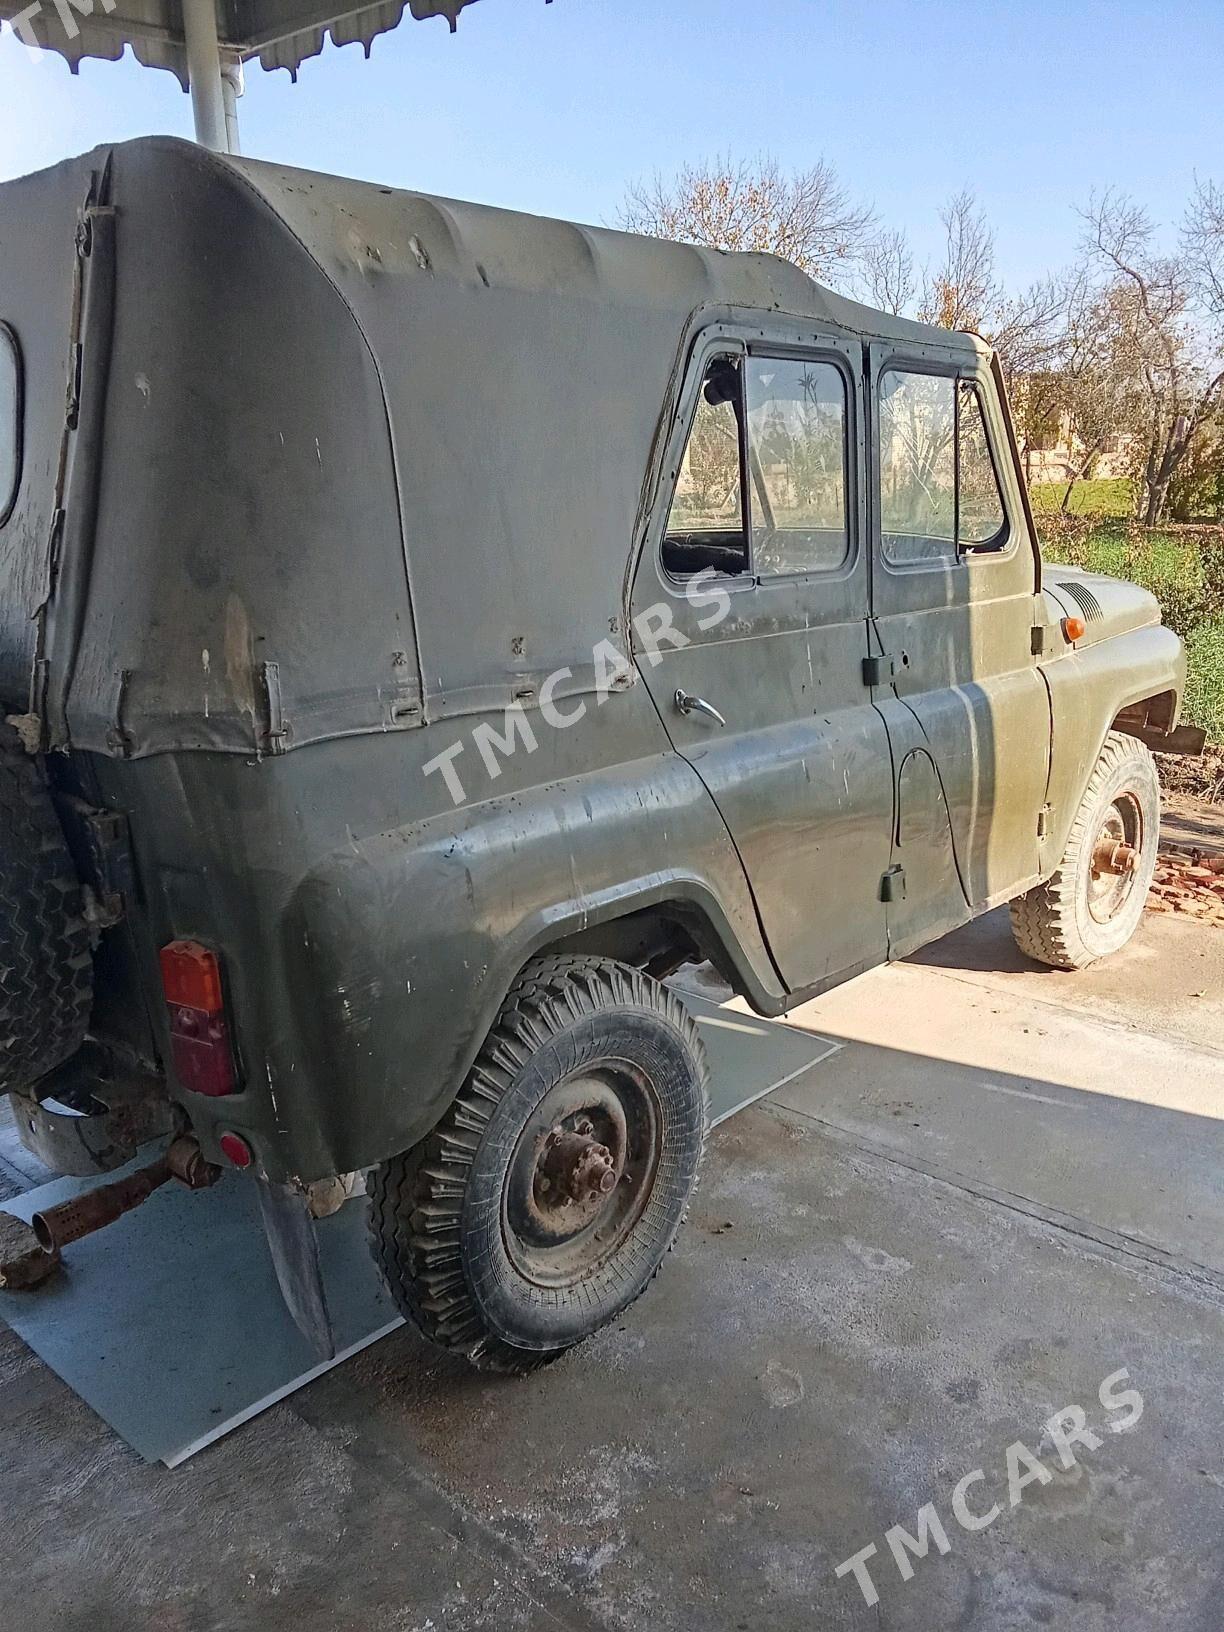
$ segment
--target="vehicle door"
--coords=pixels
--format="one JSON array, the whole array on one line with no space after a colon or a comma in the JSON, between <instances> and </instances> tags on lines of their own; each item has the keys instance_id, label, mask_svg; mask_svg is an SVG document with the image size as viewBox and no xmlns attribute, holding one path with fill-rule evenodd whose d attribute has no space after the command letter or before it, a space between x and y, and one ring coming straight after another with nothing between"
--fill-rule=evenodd
<instances>
[{"instance_id":1,"label":"vehicle door","mask_svg":"<svg viewBox=\"0 0 1224 1632\"><path fill-rule=\"evenodd\" d=\"M1039 872L1039 825L1048 777L1051 727L1048 693L1033 652L1037 567L998 382L986 357L879 343L870 347L873 696L887 724L896 774L896 804L889 927L890 955L899 956L992 904L1009 899L1035 881Z\"/></svg>"},{"instance_id":2,"label":"vehicle door","mask_svg":"<svg viewBox=\"0 0 1224 1632\"><path fill-rule=\"evenodd\" d=\"M806 989L884 960L887 934L879 883L889 860L893 794L887 735L864 683L869 583L863 504L864 432L859 406L860 350L853 340L784 327L751 336L724 326L707 332L694 351L665 454L659 494L636 573L632 599L635 658L674 745L701 777L739 852L775 962L789 991Z\"/></svg>"}]
</instances>

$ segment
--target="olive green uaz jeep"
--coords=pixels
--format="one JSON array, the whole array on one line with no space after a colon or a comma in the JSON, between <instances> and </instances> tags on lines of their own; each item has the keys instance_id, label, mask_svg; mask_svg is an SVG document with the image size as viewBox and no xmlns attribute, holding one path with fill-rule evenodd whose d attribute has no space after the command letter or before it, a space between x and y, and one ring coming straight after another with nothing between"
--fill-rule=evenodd
<instances>
[{"instance_id":1,"label":"olive green uaz jeep","mask_svg":"<svg viewBox=\"0 0 1224 1632\"><path fill-rule=\"evenodd\" d=\"M239 160L163 139L130 142L0 188L0 793L0 1078L30 1147L67 1172L115 1168L155 1135L173 1141L154 1174L204 1182L237 1167L258 1184L281 1281L300 1320L325 1332L306 1205L322 1181L371 1169L373 1248L397 1302L432 1339L483 1364L522 1369L565 1350L639 1295L675 1237L697 1178L707 1123L706 1064L694 1025L664 976L706 958L761 1015L774 1015L1007 901L1024 951L1075 968L1123 945L1135 930L1156 859L1158 795L1149 748L1194 748L1177 723L1184 657L1151 597L1126 583L1041 565L996 361L985 343L863 309L768 255L729 255ZM82 1224L43 1223L52 1251ZM93 1210L131 1204L132 1185Z\"/></svg>"}]
</instances>

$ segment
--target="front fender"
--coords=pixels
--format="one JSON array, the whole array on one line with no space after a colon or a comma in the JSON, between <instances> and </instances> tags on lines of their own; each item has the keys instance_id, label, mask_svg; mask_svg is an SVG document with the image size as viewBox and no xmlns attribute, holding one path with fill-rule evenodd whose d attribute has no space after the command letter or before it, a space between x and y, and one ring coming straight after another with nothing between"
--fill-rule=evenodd
<instances>
[{"instance_id":1,"label":"front fender","mask_svg":"<svg viewBox=\"0 0 1224 1632\"><path fill-rule=\"evenodd\" d=\"M1072 650L1042 668L1050 691L1053 728L1051 772L1048 796L1049 816L1043 850L1043 872L1047 877L1059 864L1079 805L1106 736L1121 712L1132 705L1171 690L1180 702L1185 682L1185 652L1179 636L1163 625L1152 625L1109 638L1085 648ZM1171 729L1177 722L1176 709L1169 723Z\"/></svg>"}]
</instances>

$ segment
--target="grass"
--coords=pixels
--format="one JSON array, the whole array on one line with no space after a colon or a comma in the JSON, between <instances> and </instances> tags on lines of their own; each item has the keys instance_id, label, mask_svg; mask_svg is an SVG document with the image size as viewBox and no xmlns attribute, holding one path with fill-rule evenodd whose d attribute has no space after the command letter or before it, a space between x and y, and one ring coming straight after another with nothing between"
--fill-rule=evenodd
<instances>
[{"instance_id":1,"label":"grass","mask_svg":"<svg viewBox=\"0 0 1224 1632\"><path fill-rule=\"evenodd\" d=\"M1147 530L1128 520L1100 517L1065 517L1035 508L1044 553L1048 559L1133 581L1150 590L1160 600L1164 621L1181 635L1187 648L1188 675L1182 720L1205 729L1211 742L1224 743L1224 527L1170 527ZM1112 487L1113 482L1084 485Z\"/></svg>"},{"instance_id":2,"label":"grass","mask_svg":"<svg viewBox=\"0 0 1224 1632\"><path fill-rule=\"evenodd\" d=\"M1123 478L1096 479L1079 482L1072 489L1068 512L1075 516L1093 516L1105 518L1127 518L1133 514L1133 492L1131 480ZM1035 515L1058 512L1061 507L1067 483L1046 481L1033 483L1030 487L1030 497Z\"/></svg>"},{"instance_id":3,"label":"grass","mask_svg":"<svg viewBox=\"0 0 1224 1632\"><path fill-rule=\"evenodd\" d=\"M1213 743L1224 743L1224 618L1218 618L1196 628L1187 639L1187 681L1183 713L1186 721L1203 727Z\"/></svg>"}]
</instances>

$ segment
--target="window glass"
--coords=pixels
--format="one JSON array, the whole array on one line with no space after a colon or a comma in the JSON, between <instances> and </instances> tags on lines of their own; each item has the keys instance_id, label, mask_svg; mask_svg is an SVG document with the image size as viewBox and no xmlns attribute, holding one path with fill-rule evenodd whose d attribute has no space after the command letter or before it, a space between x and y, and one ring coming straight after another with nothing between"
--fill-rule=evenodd
<instances>
[{"instance_id":1,"label":"window glass","mask_svg":"<svg viewBox=\"0 0 1224 1632\"><path fill-rule=\"evenodd\" d=\"M896 566L956 558L955 450L955 385L951 377L890 371L883 374L880 387L879 477L882 544L885 559Z\"/></svg>"},{"instance_id":2,"label":"window glass","mask_svg":"<svg viewBox=\"0 0 1224 1632\"><path fill-rule=\"evenodd\" d=\"M959 541L964 546L987 543L997 538L1003 530L1005 518L999 485L987 437L980 395L976 385L963 381L960 388L959 451L960 502L959 507Z\"/></svg>"},{"instance_id":3,"label":"window glass","mask_svg":"<svg viewBox=\"0 0 1224 1632\"><path fill-rule=\"evenodd\" d=\"M705 569L733 575L748 571L748 547L744 517L739 422L742 406L741 366L739 357L713 358L707 370L678 476L663 547L663 565L676 576L689 576Z\"/></svg>"},{"instance_id":4,"label":"window glass","mask_svg":"<svg viewBox=\"0 0 1224 1632\"><path fill-rule=\"evenodd\" d=\"M20 407L20 365L15 339L4 326L0 324L0 526L6 520L15 500L20 468Z\"/></svg>"},{"instance_id":5,"label":"window glass","mask_svg":"<svg viewBox=\"0 0 1224 1632\"><path fill-rule=\"evenodd\" d=\"M754 569L762 575L799 573L834 569L845 561L848 549L846 498L846 390L841 371L829 363L753 356L746 366Z\"/></svg>"}]
</instances>

